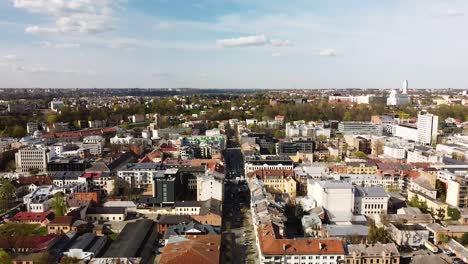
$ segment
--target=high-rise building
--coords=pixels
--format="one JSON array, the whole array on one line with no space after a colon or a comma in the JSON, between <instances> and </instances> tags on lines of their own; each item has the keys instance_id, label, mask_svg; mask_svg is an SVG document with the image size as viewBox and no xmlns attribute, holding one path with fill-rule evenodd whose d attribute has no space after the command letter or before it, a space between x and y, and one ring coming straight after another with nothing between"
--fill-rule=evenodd
<instances>
[{"instance_id":1,"label":"high-rise building","mask_svg":"<svg viewBox=\"0 0 468 264\"><path fill-rule=\"evenodd\" d=\"M431 144L436 143L437 138L438 126L438 116L432 114L428 114L426 113L424 114L419 114L418 117L417 128L418 142L425 144Z\"/></svg>"}]
</instances>

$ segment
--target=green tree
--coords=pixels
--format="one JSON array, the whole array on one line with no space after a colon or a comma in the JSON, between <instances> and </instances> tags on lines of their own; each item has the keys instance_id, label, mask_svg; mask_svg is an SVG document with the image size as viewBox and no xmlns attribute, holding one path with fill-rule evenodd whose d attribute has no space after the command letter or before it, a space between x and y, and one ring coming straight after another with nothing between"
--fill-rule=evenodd
<instances>
[{"instance_id":1,"label":"green tree","mask_svg":"<svg viewBox=\"0 0 468 264\"><path fill-rule=\"evenodd\" d=\"M34 176L38 174L39 173L39 169L35 168L33 168L29 170L30 175Z\"/></svg>"},{"instance_id":2,"label":"green tree","mask_svg":"<svg viewBox=\"0 0 468 264\"><path fill-rule=\"evenodd\" d=\"M37 253L33 258L33 263L36 264L47 264L56 263L55 259L51 254L46 251L45 252Z\"/></svg>"},{"instance_id":3,"label":"green tree","mask_svg":"<svg viewBox=\"0 0 468 264\"><path fill-rule=\"evenodd\" d=\"M447 191L444 184L439 180L436 180L436 182L437 198L438 198L442 201L445 202L446 198L446 191Z\"/></svg>"},{"instance_id":4,"label":"green tree","mask_svg":"<svg viewBox=\"0 0 468 264\"><path fill-rule=\"evenodd\" d=\"M0 192L0 206L3 212L9 209L14 198L16 191L16 190L12 183L7 179L3 179L1 183Z\"/></svg>"},{"instance_id":5,"label":"green tree","mask_svg":"<svg viewBox=\"0 0 468 264\"><path fill-rule=\"evenodd\" d=\"M444 244L448 243L449 239L447 235L442 233L439 233L437 237L438 243Z\"/></svg>"},{"instance_id":6,"label":"green tree","mask_svg":"<svg viewBox=\"0 0 468 264\"><path fill-rule=\"evenodd\" d=\"M372 225L372 226L369 227L368 238L369 243L374 244L378 242L383 243L388 243L390 240L390 236L387 230L383 227L376 227Z\"/></svg>"},{"instance_id":7,"label":"green tree","mask_svg":"<svg viewBox=\"0 0 468 264\"><path fill-rule=\"evenodd\" d=\"M46 121L49 125L51 125L57 122L58 122L59 118L59 116L55 114L51 114L47 116Z\"/></svg>"},{"instance_id":8,"label":"green tree","mask_svg":"<svg viewBox=\"0 0 468 264\"><path fill-rule=\"evenodd\" d=\"M61 259L60 264L78 264L83 263L80 259L72 257L65 256Z\"/></svg>"},{"instance_id":9,"label":"green tree","mask_svg":"<svg viewBox=\"0 0 468 264\"><path fill-rule=\"evenodd\" d=\"M461 216L460 211L458 209L454 208L448 208L447 215L453 220L458 220Z\"/></svg>"},{"instance_id":10,"label":"green tree","mask_svg":"<svg viewBox=\"0 0 468 264\"><path fill-rule=\"evenodd\" d=\"M9 264L13 263L11 256L5 251L4 250L0 250L0 263L5 264Z\"/></svg>"},{"instance_id":11,"label":"green tree","mask_svg":"<svg viewBox=\"0 0 468 264\"><path fill-rule=\"evenodd\" d=\"M66 197L63 193L58 192L58 193L55 194L53 199L52 200L51 205L55 214L55 216L64 216L67 214L68 208Z\"/></svg>"},{"instance_id":12,"label":"green tree","mask_svg":"<svg viewBox=\"0 0 468 264\"><path fill-rule=\"evenodd\" d=\"M464 233L460 239L460 241L464 246L468 245L468 233Z\"/></svg>"},{"instance_id":13,"label":"green tree","mask_svg":"<svg viewBox=\"0 0 468 264\"><path fill-rule=\"evenodd\" d=\"M363 152L361 151L357 151L353 153L353 157L360 159L367 159L367 155Z\"/></svg>"},{"instance_id":14,"label":"green tree","mask_svg":"<svg viewBox=\"0 0 468 264\"><path fill-rule=\"evenodd\" d=\"M352 116L351 112L347 111L344 113L343 120L344 121L352 121Z\"/></svg>"},{"instance_id":15,"label":"green tree","mask_svg":"<svg viewBox=\"0 0 468 264\"><path fill-rule=\"evenodd\" d=\"M14 172L16 169L16 164L14 160L9 160L11 161L8 161L5 167L5 170L9 172Z\"/></svg>"}]
</instances>

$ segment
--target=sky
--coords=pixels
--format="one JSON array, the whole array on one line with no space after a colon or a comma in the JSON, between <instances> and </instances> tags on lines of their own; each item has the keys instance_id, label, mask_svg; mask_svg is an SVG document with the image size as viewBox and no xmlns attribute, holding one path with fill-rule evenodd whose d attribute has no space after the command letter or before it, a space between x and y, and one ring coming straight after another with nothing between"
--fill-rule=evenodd
<instances>
[{"instance_id":1,"label":"sky","mask_svg":"<svg viewBox=\"0 0 468 264\"><path fill-rule=\"evenodd\" d=\"M35 87L52 88L163 88L167 87L220 88L273 88L277 89L338 88L400 88L403 80L408 79L411 88L468 88L467 68L468 56L468 0L290 0L286 1L274 0L0 0L0 87L9 88Z\"/></svg>"}]
</instances>

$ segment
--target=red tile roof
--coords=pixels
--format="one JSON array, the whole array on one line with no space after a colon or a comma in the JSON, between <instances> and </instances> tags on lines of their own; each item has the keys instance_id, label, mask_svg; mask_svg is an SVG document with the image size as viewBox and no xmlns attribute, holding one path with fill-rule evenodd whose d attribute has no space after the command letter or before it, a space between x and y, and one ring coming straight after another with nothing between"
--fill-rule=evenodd
<instances>
[{"instance_id":1,"label":"red tile roof","mask_svg":"<svg viewBox=\"0 0 468 264\"><path fill-rule=\"evenodd\" d=\"M21 185L27 185L34 184L38 186L45 185L51 185L53 182L52 178L48 176L44 176L44 175L42 176L38 176L20 177L18 179L18 183Z\"/></svg>"},{"instance_id":2,"label":"red tile roof","mask_svg":"<svg viewBox=\"0 0 468 264\"><path fill-rule=\"evenodd\" d=\"M101 178L102 174L101 172L87 172L83 173L80 177L82 177L88 179L94 179Z\"/></svg>"},{"instance_id":3,"label":"red tile roof","mask_svg":"<svg viewBox=\"0 0 468 264\"><path fill-rule=\"evenodd\" d=\"M10 249L15 248L25 250L23 249L31 250L36 252L38 251L47 249L59 236L52 234L41 236L24 236L4 237L0 237L0 248L5 249Z\"/></svg>"},{"instance_id":4,"label":"red tile roof","mask_svg":"<svg viewBox=\"0 0 468 264\"><path fill-rule=\"evenodd\" d=\"M10 220L15 221L20 221L18 222L25 221L34 221L41 222L45 220L48 216L52 214L52 212L33 213L34 212L19 212Z\"/></svg>"},{"instance_id":5,"label":"red tile roof","mask_svg":"<svg viewBox=\"0 0 468 264\"><path fill-rule=\"evenodd\" d=\"M202 264L209 264L211 263L216 264L220 263L220 253L221 235L195 235L193 236L185 236L188 240L175 243L171 243L165 246L159 263L164 264L177 264L181 263Z\"/></svg>"},{"instance_id":6,"label":"red tile roof","mask_svg":"<svg viewBox=\"0 0 468 264\"><path fill-rule=\"evenodd\" d=\"M258 227L258 235L259 237L261 250L264 255L309 255L344 255L345 251L342 242L338 239L290 239L278 238L274 231L271 222Z\"/></svg>"},{"instance_id":7,"label":"red tile roof","mask_svg":"<svg viewBox=\"0 0 468 264\"><path fill-rule=\"evenodd\" d=\"M73 222L73 217L71 216L61 216L57 217L48 224L48 226L71 226Z\"/></svg>"}]
</instances>

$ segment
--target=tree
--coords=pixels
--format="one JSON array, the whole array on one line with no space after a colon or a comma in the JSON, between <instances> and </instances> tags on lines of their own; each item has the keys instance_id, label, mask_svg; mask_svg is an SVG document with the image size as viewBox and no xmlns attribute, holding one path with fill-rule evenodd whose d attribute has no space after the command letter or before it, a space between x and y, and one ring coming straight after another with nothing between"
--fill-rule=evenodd
<instances>
[{"instance_id":1,"label":"tree","mask_svg":"<svg viewBox=\"0 0 468 264\"><path fill-rule=\"evenodd\" d=\"M445 217L445 210L442 208L438 208L436 211L437 215L436 213L437 218L443 221Z\"/></svg>"},{"instance_id":2,"label":"tree","mask_svg":"<svg viewBox=\"0 0 468 264\"><path fill-rule=\"evenodd\" d=\"M370 226L369 229L368 235L368 239L369 243L374 244L378 242L383 243L388 243L390 240L390 236L388 232L384 227L380 227Z\"/></svg>"},{"instance_id":3,"label":"tree","mask_svg":"<svg viewBox=\"0 0 468 264\"><path fill-rule=\"evenodd\" d=\"M357 151L353 153L353 157L360 159L367 159L367 155L363 152L361 151Z\"/></svg>"},{"instance_id":4,"label":"tree","mask_svg":"<svg viewBox=\"0 0 468 264\"><path fill-rule=\"evenodd\" d=\"M345 112L343 117L343 121L352 121L352 116L351 112L347 111L348 112Z\"/></svg>"},{"instance_id":5,"label":"tree","mask_svg":"<svg viewBox=\"0 0 468 264\"><path fill-rule=\"evenodd\" d=\"M33 258L33 263L36 264L45 264L56 263L55 258L50 254L46 251L45 252L37 253Z\"/></svg>"},{"instance_id":6,"label":"tree","mask_svg":"<svg viewBox=\"0 0 468 264\"><path fill-rule=\"evenodd\" d=\"M446 198L446 191L447 191L444 184L439 180L436 180L436 182L437 198L438 198L442 201L445 202Z\"/></svg>"},{"instance_id":7,"label":"tree","mask_svg":"<svg viewBox=\"0 0 468 264\"><path fill-rule=\"evenodd\" d=\"M59 192L55 194L53 199L52 200L51 205L55 214L55 216L64 216L67 214L68 208L66 197L65 195Z\"/></svg>"},{"instance_id":8,"label":"tree","mask_svg":"<svg viewBox=\"0 0 468 264\"><path fill-rule=\"evenodd\" d=\"M4 250L0 250L0 263L5 264L9 264L13 263L11 256L5 251Z\"/></svg>"},{"instance_id":9,"label":"tree","mask_svg":"<svg viewBox=\"0 0 468 264\"><path fill-rule=\"evenodd\" d=\"M72 257L65 256L61 259L60 264L78 264L83 263L80 259Z\"/></svg>"},{"instance_id":10,"label":"tree","mask_svg":"<svg viewBox=\"0 0 468 264\"><path fill-rule=\"evenodd\" d=\"M444 244L448 243L449 239L447 235L442 233L439 233L437 237L438 242L442 244Z\"/></svg>"},{"instance_id":11,"label":"tree","mask_svg":"<svg viewBox=\"0 0 468 264\"><path fill-rule=\"evenodd\" d=\"M464 246L468 245L468 233L464 233L460 239L460 241Z\"/></svg>"},{"instance_id":12,"label":"tree","mask_svg":"<svg viewBox=\"0 0 468 264\"><path fill-rule=\"evenodd\" d=\"M454 208L448 208L447 215L453 220L458 220L461 216L460 211L458 209Z\"/></svg>"},{"instance_id":13,"label":"tree","mask_svg":"<svg viewBox=\"0 0 468 264\"><path fill-rule=\"evenodd\" d=\"M16 169L16 164L14 160L9 160L11 161L8 161L5 167L5 170L9 172L14 172Z\"/></svg>"},{"instance_id":14,"label":"tree","mask_svg":"<svg viewBox=\"0 0 468 264\"><path fill-rule=\"evenodd\" d=\"M38 174L39 173L39 169L35 168L33 168L29 170L30 175L34 176Z\"/></svg>"},{"instance_id":15,"label":"tree","mask_svg":"<svg viewBox=\"0 0 468 264\"><path fill-rule=\"evenodd\" d=\"M12 183L7 179L3 179L1 183L2 184L0 188L0 206L3 212L9 209L16 192L16 190Z\"/></svg>"}]
</instances>

